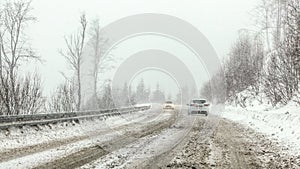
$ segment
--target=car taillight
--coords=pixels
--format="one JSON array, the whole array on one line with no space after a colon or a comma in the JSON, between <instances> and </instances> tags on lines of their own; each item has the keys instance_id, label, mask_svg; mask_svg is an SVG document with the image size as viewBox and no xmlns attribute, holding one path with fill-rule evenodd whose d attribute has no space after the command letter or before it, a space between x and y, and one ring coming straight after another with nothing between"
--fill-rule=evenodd
<instances>
[{"instance_id":1,"label":"car taillight","mask_svg":"<svg viewBox=\"0 0 300 169\"><path fill-rule=\"evenodd\" d=\"M205 103L204 106L209 106L210 104L209 103Z\"/></svg>"},{"instance_id":2,"label":"car taillight","mask_svg":"<svg viewBox=\"0 0 300 169\"><path fill-rule=\"evenodd\" d=\"M196 104L189 104L192 106L196 106Z\"/></svg>"}]
</instances>

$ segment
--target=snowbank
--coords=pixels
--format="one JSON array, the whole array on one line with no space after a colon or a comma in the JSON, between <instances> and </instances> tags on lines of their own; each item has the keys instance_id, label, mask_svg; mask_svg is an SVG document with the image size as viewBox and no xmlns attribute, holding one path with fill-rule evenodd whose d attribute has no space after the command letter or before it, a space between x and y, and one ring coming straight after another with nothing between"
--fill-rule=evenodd
<instances>
[{"instance_id":1,"label":"snowbank","mask_svg":"<svg viewBox=\"0 0 300 169\"><path fill-rule=\"evenodd\" d=\"M300 107L292 103L291 103L283 107L275 109L273 109L268 106L257 106L242 108L241 107L227 106L226 105L225 110L221 115L222 117L238 122L266 135L270 137L271 139L279 141L283 146L287 147L288 151L296 155L300 155Z\"/></svg>"}]
</instances>

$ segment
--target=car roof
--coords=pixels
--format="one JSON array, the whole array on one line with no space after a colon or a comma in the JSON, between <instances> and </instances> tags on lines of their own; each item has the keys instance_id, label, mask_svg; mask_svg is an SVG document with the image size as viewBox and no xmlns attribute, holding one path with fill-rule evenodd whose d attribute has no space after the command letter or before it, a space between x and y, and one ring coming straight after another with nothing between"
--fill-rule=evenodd
<instances>
[{"instance_id":1,"label":"car roof","mask_svg":"<svg viewBox=\"0 0 300 169\"><path fill-rule=\"evenodd\" d=\"M197 100L205 100L206 102L206 99L193 99L190 101Z\"/></svg>"}]
</instances>

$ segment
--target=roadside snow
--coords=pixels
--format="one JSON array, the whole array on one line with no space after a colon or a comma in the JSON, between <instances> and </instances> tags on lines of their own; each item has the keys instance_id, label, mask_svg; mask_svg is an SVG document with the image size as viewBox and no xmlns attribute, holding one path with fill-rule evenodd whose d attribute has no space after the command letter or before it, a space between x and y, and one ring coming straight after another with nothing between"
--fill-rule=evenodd
<instances>
[{"instance_id":1,"label":"roadside snow","mask_svg":"<svg viewBox=\"0 0 300 169\"><path fill-rule=\"evenodd\" d=\"M126 114L120 116L116 116L108 117L102 119L84 120L80 120L80 124L72 122L67 122L56 124L43 125L34 127L25 126L22 128L12 128L8 130L0 130L0 151L27 146L39 144L55 140L66 138L76 137L77 136L88 135L88 134L98 130L105 130L124 125L132 123L143 120L149 116L153 116L152 109L148 110L142 111ZM157 107L158 106L154 106L156 111Z\"/></svg>"},{"instance_id":2,"label":"roadside snow","mask_svg":"<svg viewBox=\"0 0 300 169\"><path fill-rule=\"evenodd\" d=\"M280 108L273 109L266 105L262 106L256 106L243 108L239 107L231 106L226 106L224 112L220 114L223 117L242 124L247 126L270 137L273 141L279 141L283 146L287 148L288 152L289 152L295 155L300 155L300 111L299 106L292 103Z\"/></svg>"},{"instance_id":3,"label":"roadside snow","mask_svg":"<svg viewBox=\"0 0 300 169\"><path fill-rule=\"evenodd\" d=\"M4 130L0 131L0 153L13 150L16 148L22 148L30 146L40 147L47 146L40 150L20 156L15 158L0 162L0 168L30 168L52 160L75 152L85 147L112 140L126 133L121 126L133 125L138 122L142 124L150 122L154 119L164 119L167 117L157 117L161 115L158 110L162 110L160 105L154 105L152 109L130 113L119 116L112 116L105 119L81 120L79 124L70 122L32 127L25 126L22 128L12 128L8 130ZM59 141L53 146L47 147L48 144L51 144L56 141ZM70 143L64 144L63 143L66 139L71 141Z\"/></svg>"}]
</instances>

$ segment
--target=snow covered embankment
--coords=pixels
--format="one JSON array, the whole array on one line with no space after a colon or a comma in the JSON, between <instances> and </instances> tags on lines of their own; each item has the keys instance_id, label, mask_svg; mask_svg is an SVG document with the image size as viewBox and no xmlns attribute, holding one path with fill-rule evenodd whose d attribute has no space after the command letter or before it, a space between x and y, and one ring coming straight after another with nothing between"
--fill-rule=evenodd
<instances>
[{"instance_id":1,"label":"snow covered embankment","mask_svg":"<svg viewBox=\"0 0 300 169\"><path fill-rule=\"evenodd\" d=\"M226 106L225 111L220 115L223 117L235 121L239 123L247 126L270 137L271 139L279 141L283 146L287 148L289 152L295 155L300 155L300 107L292 104L290 104L278 109L268 109L260 107L261 108L255 107L257 106L252 107L242 108L240 107Z\"/></svg>"}]
</instances>

